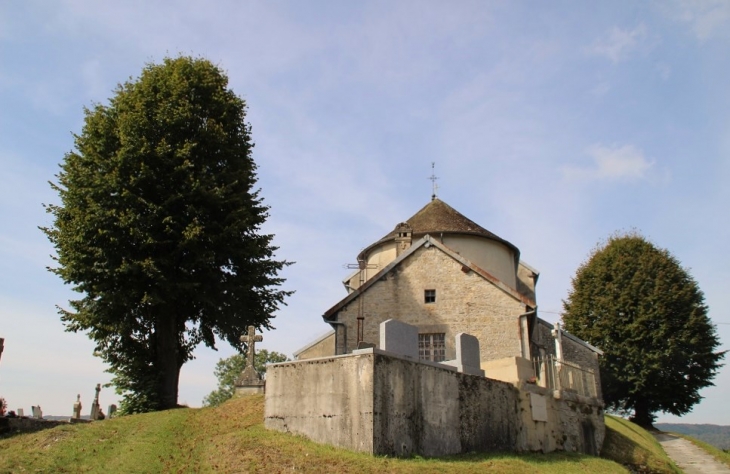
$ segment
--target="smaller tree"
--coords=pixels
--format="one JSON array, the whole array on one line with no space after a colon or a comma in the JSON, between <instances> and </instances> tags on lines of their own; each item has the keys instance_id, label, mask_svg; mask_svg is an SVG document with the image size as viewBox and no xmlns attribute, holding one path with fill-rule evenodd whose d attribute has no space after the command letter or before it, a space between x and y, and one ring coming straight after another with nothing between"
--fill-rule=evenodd
<instances>
[{"instance_id":1,"label":"smaller tree","mask_svg":"<svg viewBox=\"0 0 730 474\"><path fill-rule=\"evenodd\" d=\"M225 359L220 359L216 366L214 373L218 381L218 388L206 396L203 400L203 406L209 407L218 406L232 397L235 391L235 382L246 366L248 357L244 354L236 354ZM286 355L273 351L270 352L264 349L256 352L254 364L255 369L263 376L266 372L266 364L284 362L289 360Z\"/></svg>"},{"instance_id":2,"label":"smaller tree","mask_svg":"<svg viewBox=\"0 0 730 474\"><path fill-rule=\"evenodd\" d=\"M715 328L708 316L704 296L697 283L668 250L658 248L636 232L614 235L592 252L588 260L578 268L568 298L564 303L563 321L568 331L604 350L604 356L600 361L604 400L608 408L620 412L634 411L633 420L642 426L651 426L658 410L679 416L689 412L701 399L700 390L711 385L725 353L717 350L719 342Z\"/></svg>"}]
</instances>

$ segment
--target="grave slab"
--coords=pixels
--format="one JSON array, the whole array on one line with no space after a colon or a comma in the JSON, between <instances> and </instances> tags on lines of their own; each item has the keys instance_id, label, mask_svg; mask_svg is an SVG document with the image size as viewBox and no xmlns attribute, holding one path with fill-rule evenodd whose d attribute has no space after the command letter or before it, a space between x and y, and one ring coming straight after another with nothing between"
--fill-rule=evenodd
<instances>
[{"instance_id":1,"label":"grave slab","mask_svg":"<svg viewBox=\"0 0 730 474\"><path fill-rule=\"evenodd\" d=\"M393 319L389 319L380 324L380 349L396 354L412 358L418 360L419 356L418 347L418 327Z\"/></svg>"}]
</instances>

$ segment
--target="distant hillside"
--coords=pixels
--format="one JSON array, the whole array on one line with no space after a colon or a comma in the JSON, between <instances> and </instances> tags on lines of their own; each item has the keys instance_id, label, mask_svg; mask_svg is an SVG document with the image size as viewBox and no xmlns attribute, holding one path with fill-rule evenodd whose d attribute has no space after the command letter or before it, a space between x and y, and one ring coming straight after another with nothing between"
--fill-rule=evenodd
<instances>
[{"instance_id":1,"label":"distant hillside","mask_svg":"<svg viewBox=\"0 0 730 474\"><path fill-rule=\"evenodd\" d=\"M654 425L658 430L674 432L691 436L714 446L720 449L730 449L730 426L707 424L685 424L663 423L655 423Z\"/></svg>"}]
</instances>

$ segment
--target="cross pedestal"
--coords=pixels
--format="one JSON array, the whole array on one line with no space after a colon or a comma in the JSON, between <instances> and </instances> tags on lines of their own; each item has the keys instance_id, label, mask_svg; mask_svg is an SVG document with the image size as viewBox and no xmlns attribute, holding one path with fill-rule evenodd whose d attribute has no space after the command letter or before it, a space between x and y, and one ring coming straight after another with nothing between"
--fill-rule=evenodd
<instances>
[{"instance_id":1,"label":"cross pedestal","mask_svg":"<svg viewBox=\"0 0 730 474\"><path fill-rule=\"evenodd\" d=\"M263 340L262 335L256 335L254 326L249 325L247 335L240 337L241 341L247 343L247 364L244 370L235 382L235 396L243 396L259 394L264 394L265 383L262 379L260 374L256 371L254 366L255 354L255 343Z\"/></svg>"}]
</instances>

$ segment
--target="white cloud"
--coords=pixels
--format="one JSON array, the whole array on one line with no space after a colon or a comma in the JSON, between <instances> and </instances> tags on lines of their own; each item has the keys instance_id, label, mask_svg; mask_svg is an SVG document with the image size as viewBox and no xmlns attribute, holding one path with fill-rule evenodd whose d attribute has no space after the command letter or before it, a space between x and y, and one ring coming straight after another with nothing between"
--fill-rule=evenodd
<instances>
[{"instance_id":1,"label":"white cloud","mask_svg":"<svg viewBox=\"0 0 730 474\"><path fill-rule=\"evenodd\" d=\"M610 147L599 145L589 147L586 153L593 158L593 166L585 167L566 166L562 168L564 179L573 180L595 181L593 180L630 182L648 178L650 172L654 166L654 162L647 159L642 151L632 145L614 146Z\"/></svg>"},{"instance_id":2,"label":"white cloud","mask_svg":"<svg viewBox=\"0 0 730 474\"><path fill-rule=\"evenodd\" d=\"M688 24L696 36L700 41L704 41L714 36L727 33L730 22L730 2L723 0L705 0L701 1L693 0L679 0L669 7L674 9L672 16Z\"/></svg>"},{"instance_id":3,"label":"white cloud","mask_svg":"<svg viewBox=\"0 0 730 474\"><path fill-rule=\"evenodd\" d=\"M609 58L612 62L617 63L627 58L633 51L637 49L640 45L647 37L647 30L644 24L640 23L637 27L632 30L623 29L616 27L612 28L608 36L596 41L587 49L590 54Z\"/></svg>"}]
</instances>

